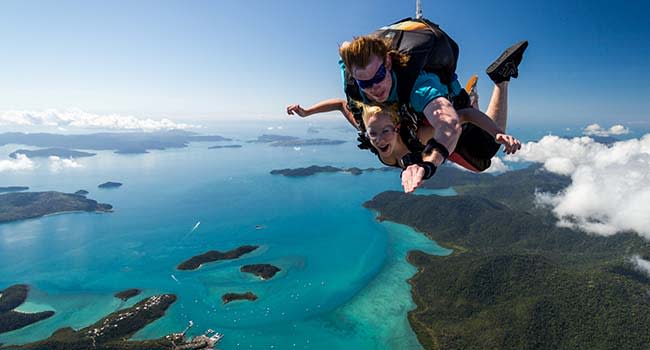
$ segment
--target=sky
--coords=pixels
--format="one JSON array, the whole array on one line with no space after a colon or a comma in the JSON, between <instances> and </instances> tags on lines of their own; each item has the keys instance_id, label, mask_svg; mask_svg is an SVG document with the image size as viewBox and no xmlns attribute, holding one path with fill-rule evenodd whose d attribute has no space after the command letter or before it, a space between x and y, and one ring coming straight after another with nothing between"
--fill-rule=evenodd
<instances>
[{"instance_id":1,"label":"sky","mask_svg":"<svg viewBox=\"0 0 650 350\"><path fill-rule=\"evenodd\" d=\"M11 131L14 125L27 122L56 126L61 120L80 119L89 124L115 121L127 130L153 124L192 126L215 120L287 118L283 110L290 103L312 104L323 98L343 97L336 52L340 43L415 13L415 0L311 1L302 0L128 1L59 1L1 0L0 13L0 131ZM441 25L461 47L458 75L462 83L473 73L479 73L479 91L484 109L491 93L491 83L483 71L505 48L525 38L530 44L520 69L521 75L510 86L510 117L515 123L537 125L555 123L648 126L650 104L650 3L646 1L624 1L618 4L602 1L442 1L422 0L424 16Z\"/></svg>"},{"instance_id":2,"label":"sky","mask_svg":"<svg viewBox=\"0 0 650 350\"><path fill-rule=\"evenodd\" d=\"M340 43L415 13L415 1L380 0L346 1L257 1L58 1L0 0L0 132L14 131L27 125L55 132L66 132L71 127L86 130L127 130L194 129L211 122L287 120L285 106L292 103L311 104L325 98L343 97L337 51ZM624 141L606 146L587 137L561 138L550 135L526 143L516 155L494 160L493 172L507 171L513 162L541 163L547 171L571 177L571 185L557 194L537 193L538 204L550 206L560 225L608 236L621 231L633 231L649 239L650 134L644 134L650 127L650 1L609 2L601 1L440 1L422 0L424 16L439 24L461 47L458 73L461 82L478 72L481 106L485 109L492 88L484 70L505 48L520 40L530 41L517 79L511 82L509 96L509 125L527 126L527 130L549 130L549 125L570 126L586 136L623 136ZM0 158L0 173L30 171L38 165L22 155L14 159ZM52 173L83 170L82 162L52 157L47 162ZM650 269L650 262L636 262Z\"/></svg>"}]
</instances>

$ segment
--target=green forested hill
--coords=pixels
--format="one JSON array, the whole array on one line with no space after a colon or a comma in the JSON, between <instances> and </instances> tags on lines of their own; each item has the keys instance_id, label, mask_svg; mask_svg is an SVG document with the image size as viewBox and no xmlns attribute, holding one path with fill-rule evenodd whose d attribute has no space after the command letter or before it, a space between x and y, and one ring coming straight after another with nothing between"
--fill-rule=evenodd
<instances>
[{"instance_id":1,"label":"green forested hill","mask_svg":"<svg viewBox=\"0 0 650 350\"><path fill-rule=\"evenodd\" d=\"M650 349L650 278L635 269L629 260L632 255L650 256L650 243L631 232L604 237L555 226L555 220L547 209L536 207L533 202L535 191L557 192L570 183L568 179L533 168L510 172L497 177L481 175L478 180L465 172L453 185L461 195L453 197L407 195L399 192L383 192L364 205L379 212L379 218L406 224L424 233L442 245L454 248L454 254L445 257L430 256L421 252L411 252L408 260L421 270L411 281L414 299L418 307L410 313L409 320L425 349ZM444 185L452 183L454 169L442 177Z\"/></svg>"}]
</instances>

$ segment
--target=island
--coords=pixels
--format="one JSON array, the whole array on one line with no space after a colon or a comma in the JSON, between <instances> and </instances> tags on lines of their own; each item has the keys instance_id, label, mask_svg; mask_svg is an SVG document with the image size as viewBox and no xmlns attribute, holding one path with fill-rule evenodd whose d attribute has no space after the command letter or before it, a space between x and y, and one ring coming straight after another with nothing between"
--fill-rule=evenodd
<instances>
[{"instance_id":1,"label":"island","mask_svg":"<svg viewBox=\"0 0 650 350\"><path fill-rule=\"evenodd\" d=\"M258 135L257 139L248 141L246 142L253 143L267 143L276 142L291 141L300 139L298 137L282 135L268 134L264 134L259 136Z\"/></svg>"},{"instance_id":2,"label":"island","mask_svg":"<svg viewBox=\"0 0 650 350\"><path fill-rule=\"evenodd\" d=\"M246 142L253 143L267 143L273 147L291 147L308 146L331 145L336 145L341 144L347 142L340 140L333 140L321 138L311 139L302 139L298 137L292 136L269 134L265 134L263 135L257 137L259 138Z\"/></svg>"},{"instance_id":3,"label":"island","mask_svg":"<svg viewBox=\"0 0 650 350\"><path fill-rule=\"evenodd\" d=\"M277 267L270 264L251 264L249 265L245 265L240 268L240 272L251 273L259 277L263 280L267 280L273 277L278 272L282 270Z\"/></svg>"},{"instance_id":4,"label":"island","mask_svg":"<svg viewBox=\"0 0 650 350\"><path fill-rule=\"evenodd\" d=\"M408 320L423 348L458 349L568 349L607 347L643 350L650 342L650 330L644 326L629 326L650 324L650 277L637 270L629 259L631 255L650 256L650 243L634 232L624 232L611 237L592 235L556 225L556 219L548 208L537 206L534 201L536 191L556 193L564 189L571 182L569 178L549 173L538 167L508 172L498 176L482 175L478 179L451 168L460 177L453 185L459 196L414 195L391 191L381 193L363 205L378 213L378 219L409 225L442 245L454 249L449 256L434 256L418 251L409 251L407 260L419 270L409 281L416 308L408 313ZM442 177L443 186L449 185L451 180ZM429 182L436 182L437 173Z\"/></svg>"},{"instance_id":5,"label":"island","mask_svg":"<svg viewBox=\"0 0 650 350\"><path fill-rule=\"evenodd\" d=\"M142 290L133 288L132 289L128 289L114 294L115 297L120 299L124 301L126 301L131 298L140 294Z\"/></svg>"},{"instance_id":6,"label":"island","mask_svg":"<svg viewBox=\"0 0 650 350\"><path fill-rule=\"evenodd\" d=\"M52 191L47 192L24 192L6 193L0 195L0 223L40 217L51 214L66 212L82 211L91 212L111 212L113 207L109 204L101 204L94 200L88 199L82 196Z\"/></svg>"},{"instance_id":7,"label":"island","mask_svg":"<svg viewBox=\"0 0 650 350\"><path fill-rule=\"evenodd\" d=\"M104 189L121 187L124 184L117 182L108 181L99 185L98 184L98 188L102 188Z\"/></svg>"},{"instance_id":8,"label":"island","mask_svg":"<svg viewBox=\"0 0 650 350\"><path fill-rule=\"evenodd\" d=\"M3 291L1 291L0 302L0 334L22 328L29 325L48 318L54 315L54 311L46 311L34 313L26 313L14 311L13 310L24 303L27 297L29 290L29 286L22 284L17 284L9 287Z\"/></svg>"},{"instance_id":9,"label":"island","mask_svg":"<svg viewBox=\"0 0 650 350\"><path fill-rule=\"evenodd\" d=\"M0 193L11 192L17 192L29 190L29 187L23 186L10 186L6 187L0 187Z\"/></svg>"},{"instance_id":10,"label":"island","mask_svg":"<svg viewBox=\"0 0 650 350\"><path fill-rule=\"evenodd\" d=\"M323 166L314 165L304 168L295 168L275 169L270 171L270 174L275 175L281 175L291 177L301 177L310 176L321 173L335 173L339 172L348 173L354 175L360 175L364 172L379 171L396 171L401 169L391 167L373 168L361 169L356 167L346 168L340 168L332 166Z\"/></svg>"},{"instance_id":11,"label":"island","mask_svg":"<svg viewBox=\"0 0 650 350\"><path fill-rule=\"evenodd\" d=\"M145 154L150 153L148 149L144 147L136 146L131 146L129 147L122 147L114 151L115 154L127 155L136 154Z\"/></svg>"},{"instance_id":12,"label":"island","mask_svg":"<svg viewBox=\"0 0 650 350\"><path fill-rule=\"evenodd\" d=\"M23 154L30 158L46 158L52 156L56 156L62 158L70 158L91 157L96 155L95 153L91 153L74 150L63 148L54 147L52 148L47 148L43 149L31 150L20 149L13 152L9 155L12 158L16 158L18 154Z\"/></svg>"},{"instance_id":13,"label":"island","mask_svg":"<svg viewBox=\"0 0 650 350\"><path fill-rule=\"evenodd\" d=\"M269 146L276 147L290 147L311 146L334 145L338 145L347 142L342 140L333 140L321 138L314 139L300 139L280 141L272 142Z\"/></svg>"},{"instance_id":14,"label":"island","mask_svg":"<svg viewBox=\"0 0 650 350\"><path fill-rule=\"evenodd\" d=\"M158 339L138 340L129 340L135 334L148 325L164 316L167 310L177 299L175 294L163 294L150 297L140 301L129 308L118 310L104 317L90 326L77 330L70 327L61 328L53 332L51 336L46 339L23 345L6 345L0 344L0 349L5 350L23 349L28 350L59 350L114 349L147 350L155 349L164 350L200 350L213 349L223 336L209 329L202 335L195 336L190 339L186 338L185 334L192 324L182 332L169 334Z\"/></svg>"},{"instance_id":15,"label":"island","mask_svg":"<svg viewBox=\"0 0 650 350\"><path fill-rule=\"evenodd\" d=\"M221 298L224 305L229 303L233 301L242 300L254 301L258 299L258 297L253 293L249 291L248 292L242 293L228 293L224 294Z\"/></svg>"},{"instance_id":16,"label":"island","mask_svg":"<svg viewBox=\"0 0 650 350\"><path fill-rule=\"evenodd\" d=\"M77 191L74 194L76 195L85 196L89 194L89 192L85 190L82 189Z\"/></svg>"},{"instance_id":17,"label":"island","mask_svg":"<svg viewBox=\"0 0 650 350\"><path fill-rule=\"evenodd\" d=\"M249 245L245 245L232 250L226 252L222 252L214 250L209 251L205 253L195 256L179 264L177 267L178 270L194 270L199 268L203 264L223 260L231 260L236 259L240 257L245 254L249 253L257 249L259 246Z\"/></svg>"},{"instance_id":18,"label":"island","mask_svg":"<svg viewBox=\"0 0 650 350\"><path fill-rule=\"evenodd\" d=\"M98 150L112 150L118 153L146 153L150 150L164 150L170 148L186 148L190 142L202 142L231 141L231 139L216 135L200 135L196 133L182 130L168 130L170 131L146 132L130 132L112 133L108 132L76 135L69 135L42 133L28 133L14 132L0 133L0 146L10 144L17 144L48 148Z\"/></svg>"},{"instance_id":19,"label":"island","mask_svg":"<svg viewBox=\"0 0 650 350\"><path fill-rule=\"evenodd\" d=\"M275 175L281 175L291 177L297 177L310 176L319 173L332 173L339 172L343 171L343 169L331 166L321 166L314 165L304 168L295 168L277 169L270 171L270 174Z\"/></svg>"},{"instance_id":20,"label":"island","mask_svg":"<svg viewBox=\"0 0 650 350\"><path fill-rule=\"evenodd\" d=\"M207 148L209 149L214 149L231 148L240 148L243 146L241 145L217 145L213 146Z\"/></svg>"}]
</instances>

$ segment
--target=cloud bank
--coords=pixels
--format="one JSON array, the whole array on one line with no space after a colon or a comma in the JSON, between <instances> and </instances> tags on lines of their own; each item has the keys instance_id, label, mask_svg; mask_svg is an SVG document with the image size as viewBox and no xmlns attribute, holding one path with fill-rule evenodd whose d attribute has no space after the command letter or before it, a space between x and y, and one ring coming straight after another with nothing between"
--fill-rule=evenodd
<instances>
[{"instance_id":1,"label":"cloud bank","mask_svg":"<svg viewBox=\"0 0 650 350\"><path fill-rule=\"evenodd\" d=\"M4 160L0 160L0 172L11 171L32 170L35 166L34 162L29 159L26 155L22 154L17 154L15 159Z\"/></svg>"},{"instance_id":2,"label":"cloud bank","mask_svg":"<svg viewBox=\"0 0 650 350\"><path fill-rule=\"evenodd\" d=\"M83 167L82 165L71 158L67 159L63 159L57 156L51 156L49 157L50 165L50 170L55 173L68 168L79 168Z\"/></svg>"},{"instance_id":3,"label":"cloud bank","mask_svg":"<svg viewBox=\"0 0 650 350\"><path fill-rule=\"evenodd\" d=\"M502 173L507 171L511 169L503 162L501 158L494 156L491 160L491 166L483 172L486 173Z\"/></svg>"},{"instance_id":4,"label":"cloud bank","mask_svg":"<svg viewBox=\"0 0 650 350\"><path fill-rule=\"evenodd\" d=\"M564 190L556 195L546 194L538 194L537 199L540 203L551 205L559 221L557 225L574 228L601 235L610 235L623 231L634 231L650 240L650 133L641 138L618 142L610 146L598 143L588 137L565 139L554 136L547 136L536 142L525 143L517 154L505 157L510 161L521 161L541 163L547 171L571 177L572 183Z\"/></svg>"},{"instance_id":5,"label":"cloud bank","mask_svg":"<svg viewBox=\"0 0 650 350\"><path fill-rule=\"evenodd\" d=\"M0 125L39 126L55 127L61 129L72 127L86 129L136 130L147 131L157 131L177 129L181 129L200 128L200 126L181 123L177 123L165 118L158 120L148 118L144 119L131 116L124 116L116 114L101 115L85 112L79 109L70 109L65 111L61 111L54 109L50 109L43 111L10 111L0 112Z\"/></svg>"},{"instance_id":6,"label":"cloud bank","mask_svg":"<svg viewBox=\"0 0 650 350\"><path fill-rule=\"evenodd\" d=\"M584 128L583 134L589 136L606 136L619 135L628 134L630 130L621 125L614 125L608 129L604 129L598 124L591 124Z\"/></svg>"},{"instance_id":7,"label":"cloud bank","mask_svg":"<svg viewBox=\"0 0 650 350\"><path fill-rule=\"evenodd\" d=\"M631 262L635 267L636 269L644 273L649 276L650 276L650 261L645 260L640 257L641 256L635 255L637 256L633 256L630 260Z\"/></svg>"}]
</instances>

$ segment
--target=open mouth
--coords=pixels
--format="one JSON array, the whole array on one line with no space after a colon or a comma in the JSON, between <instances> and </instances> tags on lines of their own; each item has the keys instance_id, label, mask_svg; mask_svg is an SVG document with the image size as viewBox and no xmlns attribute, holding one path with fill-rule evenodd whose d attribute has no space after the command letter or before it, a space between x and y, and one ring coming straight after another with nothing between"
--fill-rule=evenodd
<instances>
[{"instance_id":1,"label":"open mouth","mask_svg":"<svg viewBox=\"0 0 650 350\"><path fill-rule=\"evenodd\" d=\"M379 150L383 153L387 152L390 146L391 145L386 145L382 147L379 147Z\"/></svg>"}]
</instances>

